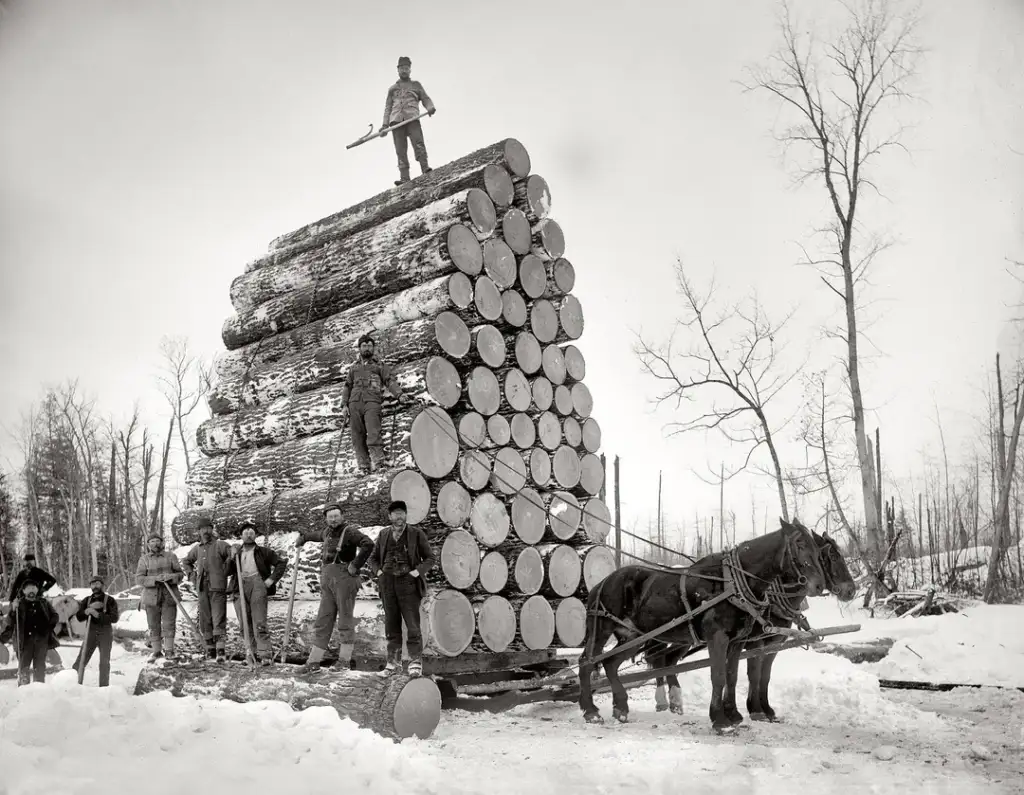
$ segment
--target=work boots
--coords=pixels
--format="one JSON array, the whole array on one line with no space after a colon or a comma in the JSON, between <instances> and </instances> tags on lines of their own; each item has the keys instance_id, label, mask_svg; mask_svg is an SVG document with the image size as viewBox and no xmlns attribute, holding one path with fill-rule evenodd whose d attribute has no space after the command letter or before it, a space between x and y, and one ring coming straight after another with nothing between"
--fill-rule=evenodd
<instances>
[{"instance_id":1,"label":"work boots","mask_svg":"<svg viewBox=\"0 0 1024 795\"><path fill-rule=\"evenodd\" d=\"M390 655L384 668L376 674L383 679L401 671L401 651Z\"/></svg>"},{"instance_id":2,"label":"work boots","mask_svg":"<svg viewBox=\"0 0 1024 795\"><path fill-rule=\"evenodd\" d=\"M352 657L354 649L354 644L350 643L344 643L339 645L339 655L337 660L331 668L335 671L346 671L350 670Z\"/></svg>"},{"instance_id":3,"label":"work boots","mask_svg":"<svg viewBox=\"0 0 1024 795\"><path fill-rule=\"evenodd\" d=\"M400 178L393 183L397 186L399 186L410 181L409 167L405 168L400 168Z\"/></svg>"},{"instance_id":4,"label":"work boots","mask_svg":"<svg viewBox=\"0 0 1024 795\"><path fill-rule=\"evenodd\" d=\"M320 664L326 650L313 646L310 650L307 660L300 668L300 672L305 673L313 673L320 670Z\"/></svg>"}]
</instances>

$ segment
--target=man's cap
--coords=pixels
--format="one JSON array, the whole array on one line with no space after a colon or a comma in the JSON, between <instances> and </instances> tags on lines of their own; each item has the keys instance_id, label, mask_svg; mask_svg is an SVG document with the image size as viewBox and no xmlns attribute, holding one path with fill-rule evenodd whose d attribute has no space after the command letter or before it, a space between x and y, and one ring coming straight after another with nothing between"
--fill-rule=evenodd
<instances>
[{"instance_id":1,"label":"man's cap","mask_svg":"<svg viewBox=\"0 0 1024 795\"><path fill-rule=\"evenodd\" d=\"M197 529L201 530L206 527L213 528L214 526L212 519L208 517L200 517L197 523Z\"/></svg>"},{"instance_id":2,"label":"man's cap","mask_svg":"<svg viewBox=\"0 0 1024 795\"><path fill-rule=\"evenodd\" d=\"M361 347L364 342L369 342L375 346L375 340L368 332L359 338L357 345L357 347Z\"/></svg>"},{"instance_id":3,"label":"man's cap","mask_svg":"<svg viewBox=\"0 0 1024 795\"><path fill-rule=\"evenodd\" d=\"M401 56L398 60L398 66L407 65L411 66L411 59L406 56Z\"/></svg>"},{"instance_id":4,"label":"man's cap","mask_svg":"<svg viewBox=\"0 0 1024 795\"><path fill-rule=\"evenodd\" d=\"M147 541L155 539L163 541L163 537L161 533L157 532L153 532L148 536Z\"/></svg>"},{"instance_id":5,"label":"man's cap","mask_svg":"<svg viewBox=\"0 0 1024 795\"><path fill-rule=\"evenodd\" d=\"M254 530L258 530L257 526L255 522L251 520L245 520L240 523L238 528L239 532L243 531L250 528Z\"/></svg>"},{"instance_id":6,"label":"man's cap","mask_svg":"<svg viewBox=\"0 0 1024 795\"><path fill-rule=\"evenodd\" d=\"M329 511L334 510L342 511L341 505L335 502L333 502L326 505L323 510L323 515L327 516L326 515Z\"/></svg>"},{"instance_id":7,"label":"man's cap","mask_svg":"<svg viewBox=\"0 0 1024 795\"><path fill-rule=\"evenodd\" d=\"M36 560L36 557L34 553L29 552L24 555L24 561L27 561L32 560L32 561Z\"/></svg>"},{"instance_id":8,"label":"man's cap","mask_svg":"<svg viewBox=\"0 0 1024 795\"><path fill-rule=\"evenodd\" d=\"M407 506L405 502L401 500L395 500L390 503L388 507L388 511L389 515L392 511L400 510L407 513Z\"/></svg>"},{"instance_id":9,"label":"man's cap","mask_svg":"<svg viewBox=\"0 0 1024 795\"><path fill-rule=\"evenodd\" d=\"M90 585L95 582L99 582L101 585L105 584L103 578L97 574L92 576L89 580Z\"/></svg>"}]
</instances>

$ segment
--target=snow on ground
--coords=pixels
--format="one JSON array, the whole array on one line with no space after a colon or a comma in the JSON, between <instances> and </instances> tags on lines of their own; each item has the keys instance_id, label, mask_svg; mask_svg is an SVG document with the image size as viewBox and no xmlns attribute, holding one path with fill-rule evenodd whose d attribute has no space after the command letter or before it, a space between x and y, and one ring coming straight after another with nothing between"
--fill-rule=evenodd
<instances>
[{"instance_id":1,"label":"snow on ground","mask_svg":"<svg viewBox=\"0 0 1024 795\"><path fill-rule=\"evenodd\" d=\"M9 795L67 794L115 791L177 792L190 775L201 775L203 788L229 792L284 787L302 792L431 793L640 793L790 793L799 786L827 793L1021 793L1024 776L1024 694L1014 690L961 688L944 694L880 690L875 666L856 665L841 657L797 649L778 655L770 694L782 724L748 724L731 738L713 735L707 713L710 685L706 669L680 676L685 714L656 713L652 685L630 690L630 724L586 725L576 703L539 703L498 714L461 710L446 712L432 739L393 744L321 707L298 714L277 703L238 704L172 698L166 694L130 696L144 657L115 645L111 688L96 689L96 661L87 670L85 688L79 688L70 670L50 677L45 685L17 689L12 681L0 682L0 794ZM899 678L974 681L949 676L973 658L975 671L1020 684L1024 649L1008 629L1021 626L1024 608L969 608L968 614L878 621L831 600L813 600L810 614L815 627L861 622L863 631L843 638L855 640L894 636L926 658ZM610 695L596 697L603 714L610 721ZM742 712L747 688L742 664L738 697ZM71 666L77 649L61 648L65 665ZM894 665L909 666L900 656Z\"/></svg>"}]
</instances>

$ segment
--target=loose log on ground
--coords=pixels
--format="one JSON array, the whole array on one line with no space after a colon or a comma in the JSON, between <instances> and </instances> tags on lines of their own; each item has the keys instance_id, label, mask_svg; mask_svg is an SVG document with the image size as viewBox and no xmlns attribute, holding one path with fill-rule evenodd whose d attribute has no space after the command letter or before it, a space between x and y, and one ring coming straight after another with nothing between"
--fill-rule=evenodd
<instances>
[{"instance_id":1,"label":"loose log on ground","mask_svg":"<svg viewBox=\"0 0 1024 795\"><path fill-rule=\"evenodd\" d=\"M532 174L514 186L514 203L517 208L524 212L530 224L534 226L549 215L551 207L551 196L548 184L544 178L537 174Z\"/></svg>"},{"instance_id":2,"label":"loose log on ground","mask_svg":"<svg viewBox=\"0 0 1024 795\"><path fill-rule=\"evenodd\" d=\"M368 331L374 333L377 357L394 365L425 355L428 346L441 345L445 350L455 347L448 341L450 330L429 326L432 320L446 311L465 312L464 308L472 303L472 286L465 274L452 274L339 313L330 317L219 355L215 363L216 377L208 402L213 413L222 414L236 410L240 405L261 405L283 395L305 391L341 380L358 354L358 339Z\"/></svg>"},{"instance_id":3,"label":"loose log on ground","mask_svg":"<svg viewBox=\"0 0 1024 795\"><path fill-rule=\"evenodd\" d=\"M544 582L544 565L542 557L536 547L528 546L520 551L516 558L513 573L513 577L519 592L526 595L538 594Z\"/></svg>"},{"instance_id":4,"label":"loose log on ground","mask_svg":"<svg viewBox=\"0 0 1024 795\"><path fill-rule=\"evenodd\" d=\"M578 598L572 596L552 602L555 614L555 626L558 645L568 648L581 648L586 634L586 621L587 617L585 603Z\"/></svg>"},{"instance_id":5,"label":"loose log on ground","mask_svg":"<svg viewBox=\"0 0 1024 795\"><path fill-rule=\"evenodd\" d=\"M493 494L485 492L474 497L470 517L470 526L475 537L482 545L488 548L497 547L505 541L509 534L510 522L509 512L504 503Z\"/></svg>"},{"instance_id":6,"label":"loose log on ground","mask_svg":"<svg viewBox=\"0 0 1024 795\"><path fill-rule=\"evenodd\" d=\"M536 443L536 427L533 420L529 415L520 412L513 415L510 421L510 433L512 442L519 448L523 450L530 448Z\"/></svg>"},{"instance_id":7,"label":"loose log on ground","mask_svg":"<svg viewBox=\"0 0 1024 795\"><path fill-rule=\"evenodd\" d=\"M405 502L407 507L407 520L409 524L417 524L423 521L431 511L432 496L428 483L421 473L413 469L405 469L395 473L390 486L390 496L392 500L399 500Z\"/></svg>"},{"instance_id":8,"label":"loose log on ground","mask_svg":"<svg viewBox=\"0 0 1024 795\"><path fill-rule=\"evenodd\" d=\"M421 601L420 612L424 650L429 650L443 656L452 657L457 656L466 650L472 640L476 627L475 612L469 599L459 591L452 589L428 590L427 596Z\"/></svg>"},{"instance_id":9,"label":"loose log on ground","mask_svg":"<svg viewBox=\"0 0 1024 795\"><path fill-rule=\"evenodd\" d=\"M332 706L338 714L380 735L398 740L411 736L429 738L440 721L441 697L436 684L429 678L400 675L382 678L371 672L353 671L324 671L312 674L300 674L295 666L279 665L253 670L243 667L212 667L201 664L146 666L141 670L134 692L135 696L165 690L179 697L209 698L242 703L267 700L282 701L298 711L311 707Z\"/></svg>"},{"instance_id":10,"label":"loose log on ground","mask_svg":"<svg viewBox=\"0 0 1024 795\"><path fill-rule=\"evenodd\" d=\"M462 451L459 457L459 477L462 484L470 491L479 491L485 488L490 481L492 469L492 459L479 449L471 449Z\"/></svg>"},{"instance_id":11,"label":"loose log on ground","mask_svg":"<svg viewBox=\"0 0 1024 795\"><path fill-rule=\"evenodd\" d=\"M444 524L450 527L462 527L469 521L472 504L472 498L468 491L460 484L454 481L448 481L443 484L435 498L437 514Z\"/></svg>"},{"instance_id":12,"label":"loose log on ground","mask_svg":"<svg viewBox=\"0 0 1024 795\"><path fill-rule=\"evenodd\" d=\"M509 575L508 562L500 551L493 550L482 553L480 562L479 579L480 586L488 593L496 594L504 590L508 583Z\"/></svg>"},{"instance_id":13,"label":"loose log on ground","mask_svg":"<svg viewBox=\"0 0 1024 795\"><path fill-rule=\"evenodd\" d=\"M508 206L514 199L513 179L523 180L529 173L531 165L527 150L516 139L508 138L469 154L399 187L389 189L358 204L277 238L271 243L270 252L279 254L288 249L290 253L301 247L312 247L327 235L337 238L379 225L392 218L408 213L436 200L473 187L482 188L499 209ZM246 270L253 270L269 263L259 260L247 266ZM274 261L271 256L262 259Z\"/></svg>"},{"instance_id":14,"label":"loose log on ground","mask_svg":"<svg viewBox=\"0 0 1024 795\"><path fill-rule=\"evenodd\" d=\"M547 288L548 276L548 270L543 261L533 254L528 254L520 259L518 266L518 284L524 295L531 300L541 298Z\"/></svg>"},{"instance_id":15,"label":"loose log on ground","mask_svg":"<svg viewBox=\"0 0 1024 795\"><path fill-rule=\"evenodd\" d=\"M536 336L530 331L521 331L516 336L514 348L517 367L527 375L532 375L542 368L542 348Z\"/></svg>"},{"instance_id":16,"label":"loose log on ground","mask_svg":"<svg viewBox=\"0 0 1024 795\"><path fill-rule=\"evenodd\" d=\"M595 453L600 449L601 441L601 431L600 426L596 420L592 417L588 417L582 424L582 441L584 447L588 452Z\"/></svg>"},{"instance_id":17,"label":"loose log on ground","mask_svg":"<svg viewBox=\"0 0 1024 795\"><path fill-rule=\"evenodd\" d=\"M595 496L599 494L604 483L605 473L599 456L592 453L586 453L579 460L579 490L589 496Z\"/></svg>"},{"instance_id":18,"label":"loose log on ground","mask_svg":"<svg viewBox=\"0 0 1024 795\"><path fill-rule=\"evenodd\" d=\"M575 488L580 483L581 471L581 465L578 453L572 448L566 445L560 445L552 457L552 464L553 476L556 483L564 489L570 490Z\"/></svg>"},{"instance_id":19,"label":"loose log on ground","mask_svg":"<svg viewBox=\"0 0 1024 795\"><path fill-rule=\"evenodd\" d=\"M566 417L562 423L562 431L565 442L565 444L575 449L580 447L582 443L582 430L579 422L573 417Z\"/></svg>"},{"instance_id":20,"label":"loose log on ground","mask_svg":"<svg viewBox=\"0 0 1024 795\"><path fill-rule=\"evenodd\" d=\"M555 451L559 446L561 441L562 433L561 423L556 415L549 411L543 411L537 419L537 431L538 439L542 447L549 451Z\"/></svg>"},{"instance_id":21,"label":"loose log on ground","mask_svg":"<svg viewBox=\"0 0 1024 795\"><path fill-rule=\"evenodd\" d=\"M538 376L531 381L531 390L532 402L535 407L542 412L549 410L553 404L554 396L554 388L550 381L544 376Z\"/></svg>"},{"instance_id":22,"label":"loose log on ground","mask_svg":"<svg viewBox=\"0 0 1024 795\"><path fill-rule=\"evenodd\" d=\"M502 293L502 311L501 318L504 324L515 330L523 328L528 320L528 309L524 298L518 291L509 289Z\"/></svg>"},{"instance_id":23,"label":"loose log on ground","mask_svg":"<svg viewBox=\"0 0 1024 795\"><path fill-rule=\"evenodd\" d=\"M534 595L523 601L518 611L518 622L519 636L525 646L529 649L541 649L550 646L554 637L555 625L554 612L547 600L542 596Z\"/></svg>"},{"instance_id":24,"label":"loose log on ground","mask_svg":"<svg viewBox=\"0 0 1024 795\"><path fill-rule=\"evenodd\" d=\"M585 358L577 346L571 343L562 346L567 376L571 381L583 381L586 373L586 365Z\"/></svg>"},{"instance_id":25,"label":"loose log on ground","mask_svg":"<svg viewBox=\"0 0 1024 795\"><path fill-rule=\"evenodd\" d=\"M511 447L502 447L494 456L490 481L491 488L503 495L514 495L525 486L527 477L527 467L522 454L517 450Z\"/></svg>"},{"instance_id":26,"label":"loose log on ground","mask_svg":"<svg viewBox=\"0 0 1024 795\"><path fill-rule=\"evenodd\" d=\"M531 228L531 247L528 251L544 261L555 261L565 253L565 241L564 234L559 224L551 218L544 218Z\"/></svg>"},{"instance_id":27,"label":"loose log on ground","mask_svg":"<svg viewBox=\"0 0 1024 795\"><path fill-rule=\"evenodd\" d=\"M544 347L542 354L542 369L545 377L554 385L562 385L566 378L566 365L563 351L559 346L551 344Z\"/></svg>"},{"instance_id":28,"label":"loose log on ground","mask_svg":"<svg viewBox=\"0 0 1024 795\"><path fill-rule=\"evenodd\" d=\"M492 280L497 287L502 291L506 290L514 284L517 276L517 266L515 254L506 242L494 236L483 243L483 273Z\"/></svg>"},{"instance_id":29,"label":"loose log on ground","mask_svg":"<svg viewBox=\"0 0 1024 795\"><path fill-rule=\"evenodd\" d=\"M595 544L581 546L576 548L582 562L582 582L576 596L584 599L588 593L602 580L616 569L614 550L602 543L593 543Z\"/></svg>"},{"instance_id":30,"label":"loose log on ground","mask_svg":"<svg viewBox=\"0 0 1024 795\"><path fill-rule=\"evenodd\" d=\"M544 567L544 573L541 591L548 596L559 597L567 597L573 595L577 590L580 582L582 566L579 554L571 547L564 544L545 544L535 548L541 557Z\"/></svg>"},{"instance_id":31,"label":"loose log on ground","mask_svg":"<svg viewBox=\"0 0 1024 795\"><path fill-rule=\"evenodd\" d=\"M319 280L330 274L352 269L377 258L392 256L426 237L445 231L454 224L463 223L481 241L486 241L496 231L497 215L494 204L484 190L471 188L433 202L415 211L398 216L383 224L340 239L326 240L316 248L304 250L290 257L282 257L274 264L246 272L232 281L229 297L238 312L252 309L278 295L310 288Z\"/></svg>"},{"instance_id":32,"label":"loose log on ground","mask_svg":"<svg viewBox=\"0 0 1024 795\"><path fill-rule=\"evenodd\" d=\"M547 503L548 526L553 537L560 541L567 541L573 538L579 529L582 517L582 512L579 502L576 497L567 491L556 491L543 496Z\"/></svg>"},{"instance_id":33,"label":"loose log on ground","mask_svg":"<svg viewBox=\"0 0 1024 795\"><path fill-rule=\"evenodd\" d=\"M495 414L487 419L487 438L497 447L503 447L508 444L511 439L511 430L509 422L505 417L499 414Z\"/></svg>"},{"instance_id":34,"label":"loose log on ground","mask_svg":"<svg viewBox=\"0 0 1024 795\"><path fill-rule=\"evenodd\" d=\"M511 604L504 597L493 595L485 597L479 597L473 600L476 615L477 631L480 638L487 650L497 653L506 651L515 639L517 626L516 614Z\"/></svg>"},{"instance_id":35,"label":"loose log on ground","mask_svg":"<svg viewBox=\"0 0 1024 795\"><path fill-rule=\"evenodd\" d=\"M551 462L550 455L542 449L534 448L528 452L528 470L530 479L533 484L540 487L545 487L549 484L551 477Z\"/></svg>"},{"instance_id":36,"label":"loose log on ground","mask_svg":"<svg viewBox=\"0 0 1024 795\"><path fill-rule=\"evenodd\" d=\"M610 511L604 501L597 497L592 497L583 502L581 507L583 528L584 535L588 541L596 543L604 543L612 528Z\"/></svg>"},{"instance_id":37,"label":"loose log on ground","mask_svg":"<svg viewBox=\"0 0 1024 795\"><path fill-rule=\"evenodd\" d=\"M477 579L480 567L480 548L476 541L471 534L463 530L455 530L446 536L440 552L440 567L445 578L450 586L457 589L463 590L471 587Z\"/></svg>"},{"instance_id":38,"label":"loose log on ground","mask_svg":"<svg viewBox=\"0 0 1024 795\"><path fill-rule=\"evenodd\" d=\"M531 252L532 238L531 226L524 212L512 206L498 220L497 232L513 252L518 255L524 255Z\"/></svg>"},{"instance_id":39,"label":"loose log on ground","mask_svg":"<svg viewBox=\"0 0 1024 795\"><path fill-rule=\"evenodd\" d=\"M455 225L445 231L416 242L393 256L357 263L352 269L329 274L310 287L281 295L227 319L222 327L222 340L230 350L338 313L350 308L414 286L426 280L457 271L475 276L482 270L482 249L473 232L463 225Z\"/></svg>"},{"instance_id":40,"label":"loose log on ground","mask_svg":"<svg viewBox=\"0 0 1024 795\"><path fill-rule=\"evenodd\" d=\"M564 258L560 258L546 263L547 276L545 288L542 297L549 300L556 299L572 292L575 284L575 270L570 261Z\"/></svg>"}]
</instances>

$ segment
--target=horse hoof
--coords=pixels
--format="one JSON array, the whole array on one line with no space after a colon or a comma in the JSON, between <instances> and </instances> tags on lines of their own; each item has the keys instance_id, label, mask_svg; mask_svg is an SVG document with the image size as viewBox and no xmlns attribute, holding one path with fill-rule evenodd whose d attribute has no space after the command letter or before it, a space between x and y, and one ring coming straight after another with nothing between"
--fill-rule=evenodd
<instances>
[{"instance_id":1,"label":"horse hoof","mask_svg":"<svg viewBox=\"0 0 1024 795\"><path fill-rule=\"evenodd\" d=\"M656 712L662 712L668 710L670 707L666 704L657 704L656 707Z\"/></svg>"},{"instance_id":2,"label":"horse hoof","mask_svg":"<svg viewBox=\"0 0 1024 795\"><path fill-rule=\"evenodd\" d=\"M613 717L620 723L628 723L628 712L622 711L615 709L617 710L613 710Z\"/></svg>"},{"instance_id":3,"label":"horse hoof","mask_svg":"<svg viewBox=\"0 0 1024 795\"><path fill-rule=\"evenodd\" d=\"M604 722L603 718L601 717L599 713L593 712L595 713L588 713L584 714L584 718L587 723L592 724L603 724Z\"/></svg>"},{"instance_id":4,"label":"horse hoof","mask_svg":"<svg viewBox=\"0 0 1024 795\"><path fill-rule=\"evenodd\" d=\"M757 712L750 712L749 717L752 721L769 722L770 718L763 713Z\"/></svg>"},{"instance_id":5,"label":"horse hoof","mask_svg":"<svg viewBox=\"0 0 1024 795\"><path fill-rule=\"evenodd\" d=\"M737 714L727 716L727 718L733 726L738 726L743 723L744 719L742 715L737 713Z\"/></svg>"},{"instance_id":6,"label":"horse hoof","mask_svg":"<svg viewBox=\"0 0 1024 795\"><path fill-rule=\"evenodd\" d=\"M730 736L736 732L736 727L732 725L714 725L713 728L716 734L720 736Z\"/></svg>"},{"instance_id":7,"label":"horse hoof","mask_svg":"<svg viewBox=\"0 0 1024 795\"><path fill-rule=\"evenodd\" d=\"M671 713L680 715L684 714L683 706L679 705L671 705L669 708Z\"/></svg>"},{"instance_id":8,"label":"horse hoof","mask_svg":"<svg viewBox=\"0 0 1024 795\"><path fill-rule=\"evenodd\" d=\"M766 715L766 720L771 723L782 723L782 719L773 714L769 715Z\"/></svg>"}]
</instances>

